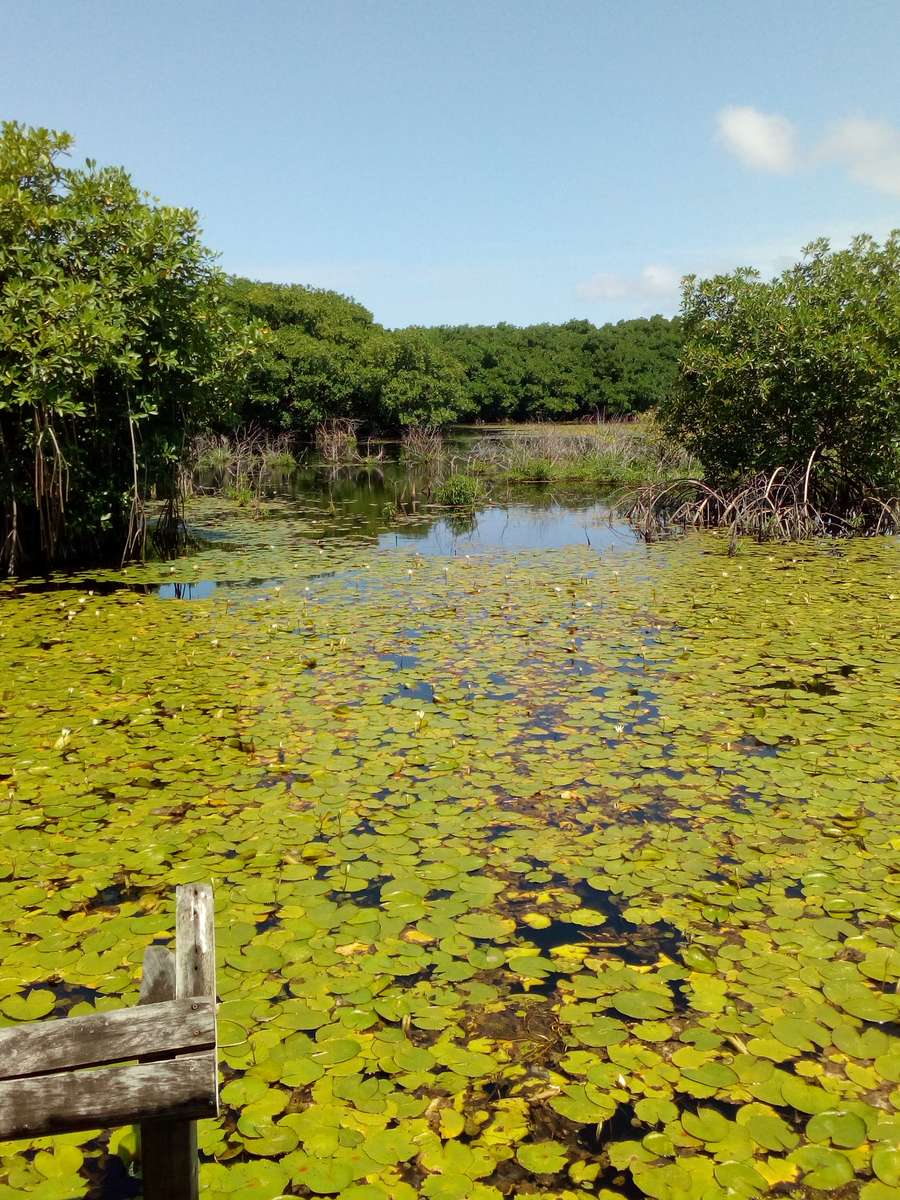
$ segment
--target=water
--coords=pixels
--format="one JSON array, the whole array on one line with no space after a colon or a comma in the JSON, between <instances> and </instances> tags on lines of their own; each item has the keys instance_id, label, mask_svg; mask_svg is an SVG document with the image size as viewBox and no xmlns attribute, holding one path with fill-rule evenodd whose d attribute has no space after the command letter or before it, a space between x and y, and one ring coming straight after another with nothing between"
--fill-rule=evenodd
<instances>
[{"instance_id":1,"label":"water","mask_svg":"<svg viewBox=\"0 0 900 1200\"><path fill-rule=\"evenodd\" d=\"M315 527L315 537L323 541L350 535L372 537L380 549L412 549L421 554L455 556L492 550L555 549L577 544L601 551L635 544L635 534L617 512L611 494L579 485L540 484L488 486L486 500L471 509L444 509L431 501L435 477L427 466L399 462L396 445L379 443L388 456L376 464L330 467L321 463L309 463L271 478L266 498L281 501L285 518L294 512ZM194 534L211 541L222 536L220 529L198 525ZM454 441L460 464L467 442L464 438Z\"/></svg>"},{"instance_id":2,"label":"water","mask_svg":"<svg viewBox=\"0 0 900 1200\"><path fill-rule=\"evenodd\" d=\"M585 545L599 551L633 544L635 539L631 530L619 519L606 501L586 502L574 498L547 498L537 495L530 502L492 504L468 514L438 517L424 530L388 530L378 536L380 548L411 548L422 554L456 556L493 549L513 551L527 549L556 549L571 545Z\"/></svg>"}]
</instances>

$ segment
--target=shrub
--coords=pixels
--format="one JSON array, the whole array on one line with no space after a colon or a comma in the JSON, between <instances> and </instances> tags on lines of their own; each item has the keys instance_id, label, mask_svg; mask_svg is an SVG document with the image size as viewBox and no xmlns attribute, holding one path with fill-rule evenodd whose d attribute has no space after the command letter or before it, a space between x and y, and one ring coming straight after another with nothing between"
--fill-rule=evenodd
<instances>
[{"instance_id":1,"label":"shrub","mask_svg":"<svg viewBox=\"0 0 900 1200\"><path fill-rule=\"evenodd\" d=\"M824 239L807 246L802 261L767 284L751 269L700 281L691 276L685 281L682 308L685 343L680 362L680 383L660 409L665 428L699 457L711 484L730 487L749 475L785 471L802 474L801 498L836 513L849 512L873 496L889 497L900 485L900 232L893 233L881 247L867 235L856 238L849 249L832 252Z\"/></svg>"}]
</instances>

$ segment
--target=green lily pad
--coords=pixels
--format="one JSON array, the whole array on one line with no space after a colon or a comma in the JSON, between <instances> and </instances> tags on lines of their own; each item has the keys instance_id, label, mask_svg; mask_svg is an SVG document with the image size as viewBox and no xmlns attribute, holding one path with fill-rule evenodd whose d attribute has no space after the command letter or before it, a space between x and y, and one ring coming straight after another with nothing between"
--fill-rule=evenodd
<instances>
[{"instance_id":1,"label":"green lily pad","mask_svg":"<svg viewBox=\"0 0 900 1200\"><path fill-rule=\"evenodd\" d=\"M392 1165L409 1159L417 1153L417 1145L400 1130L384 1129L373 1133L366 1139L365 1148L367 1155L376 1162L386 1165Z\"/></svg>"},{"instance_id":2,"label":"green lily pad","mask_svg":"<svg viewBox=\"0 0 900 1200\"><path fill-rule=\"evenodd\" d=\"M672 1008L671 998L657 993L643 990L617 992L610 997L610 1003L620 1012L627 1016L644 1020L655 1020L665 1016L671 1012Z\"/></svg>"},{"instance_id":3,"label":"green lily pad","mask_svg":"<svg viewBox=\"0 0 900 1200\"><path fill-rule=\"evenodd\" d=\"M359 1054L361 1047L359 1043L349 1038L335 1038L320 1042L310 1055L314 1062L325 1067L343 1063L355 1058Z\"/></svg>"},{"instance_id":4,"label":"green lily pad","mask_svg":"<svg viewBox=\"0 0 900 1200\"><path fill-rule=\"evenodd\" d=\"M900 1150L897 1146L879 1145L873 1149L871 1163L873 1172L879 1181L889 1186L896 1187L900 1186Z\"/></svg>"},{"instance_id":5,"label":"green lily pad","mask_svg":"<svg viewBox=\"0 0 900 1200\"><path fill-rule=\"evenodd\" d=\"M821 1088L798 1077L788 1076L784 1081L781 1089L784 1102L804 1113L817 1115L828 1111L833 1106L833 1097Z\"/></svg>"},{"instance_id":6,"label":"green lily pad","mask_svg":"<svg viewBox=\"0 0 900 1200\"><path fill-rule=\"evenodd\" d=\"M36 988L29 991L26 996L11 995L0 1001L0 1009L7 1016L14 1020L26 1022L39 1020L52 1012L56 1004L56 999L52 992L44 989Z\"/></svg>"},{"instance_id":7,"label":"green lily pad","mask_svg":"<svg viewBox=\"0 0 900 1200\"><path fill-rule=\"evenodd\" d=\"M718 1142L727 1137L732 1127L730 1122L714 1109L702 1107L695 1113L687 1111L681 1114L681 1124L687 1133L703 1142Z\"/></svg>"},{"instance_id":8,"label":"green lily pad","mask_svg":"<svg viewBox=\"0 0 900 1200\"><path fill-rule=\"evenodd\" d=\"M809 1187L827 1191L836 1190L852 1180L854 1175L853 1166L847 1157L836 1150L818 1146L805 1146L791 1152L789 1160L796 1163L803 1172L803 1182Z\"/></svg>"},{"instance_id":9,"label":"green lily pad","mask_svg":"<svg viewBox=\"0 0 900 1200\"><path fill-rule=\"evenodd\" d=\"M866 1127L864 1121L854 1113L836 1110L826 1110L811 1117L806 1127L807 1136L814 1142L824 1142L829 1141L835 1146L843 1148L854 1148L861 1145L866 1139Z\"/></svg>"},{"instance_id":10,"label":"green lily pad","mask_svg":"<svg viewBox=\"0 0 900 1200\"><path fill-rule=\"evenodd\" d=\"M708 1061L694 1067L685 1066L681 1068L682 1075L687 1079L704 1086L716 1089L730 1087L738 1081L738 1077L735 1071L725 1064L714 1061Z\"/></svg>"},{"instance_id":11,"label":"green lily pad","mask_svg":"<svg viewBox=\"0 0 900 1200\"><path fill-rule=\"evenodd\" d=\"M516 1151L516 1157L519 1163L528 1170L538 1174L553 1174L563 1169L567 1161L566 1148L557 1141L548 1140L539 1142L525 1143L519 1145Z\"/></svg>"}]
</instances>

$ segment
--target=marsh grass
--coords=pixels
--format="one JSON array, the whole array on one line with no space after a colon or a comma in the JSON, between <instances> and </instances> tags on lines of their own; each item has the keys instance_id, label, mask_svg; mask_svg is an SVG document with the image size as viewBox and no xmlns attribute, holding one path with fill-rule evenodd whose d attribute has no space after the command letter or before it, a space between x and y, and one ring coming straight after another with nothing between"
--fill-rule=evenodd
<instances>
[{"instance_id":1,"label":"marsh grass","mask_svg":"<svg viewBox=\"0 0 900 1200\"><path fill-rule=\"evenodd\" d=\"M454 472L436 486L432 493L433 502L445 507L466 508L473 507L486 498L487 492L484 482L476 476L460 472Z\"/></svg>"},{"instance_id":2,"label":"marsh grass","mask_svg":"<svg viewBox=\"0 0 900 1200\"><path fill-rule=\"evenodd\" d=\"M591 426L568 427L562 426L537 427L481 438L470 451L468 466L473 473L510 483L554 483L574 482L613 485L642 483L670 479L698 469L698 465L675 443L664 437L651 418L637 420L599 423Z\"/></svg>"},{"instance_id":3,"label":"marsh grass","mask_svg":"<svg viewBox=\"0 0 900 1200\"><path fill-rule=\"evenodd\" d=\"M358 437L359 421L349 418L333 418L320 423L316 428L314 434L315 449L327 465L332 466L379 463L385 460L384 446L373 447L372 439L367 439L365 452L360 451Z\"/></svg>"}]
</instances>

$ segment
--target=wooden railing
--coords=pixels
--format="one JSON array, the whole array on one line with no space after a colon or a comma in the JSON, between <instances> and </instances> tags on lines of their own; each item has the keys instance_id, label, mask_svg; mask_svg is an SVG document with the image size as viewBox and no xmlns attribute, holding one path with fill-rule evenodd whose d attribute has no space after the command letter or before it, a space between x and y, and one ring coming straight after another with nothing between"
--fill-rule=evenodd
<instances>
[{"instance_id":1,"label":"wooden railing","mask_svg":"<svg viewBox=\"0 0 900 1200\"><path fill-rule=\"evenodd\" d=\"M144 958L140 1005L88 1016L36 1022L0 1029L0 1140L31 1138L73 1131L131 1124L140 1124L144 1200L196 1200L199 1194L196 1120L218 1116L214 914L212 888L202 885L186 885L176 890L176 955L161 947L149 947Z\"/></svg>"}]
</instances>

